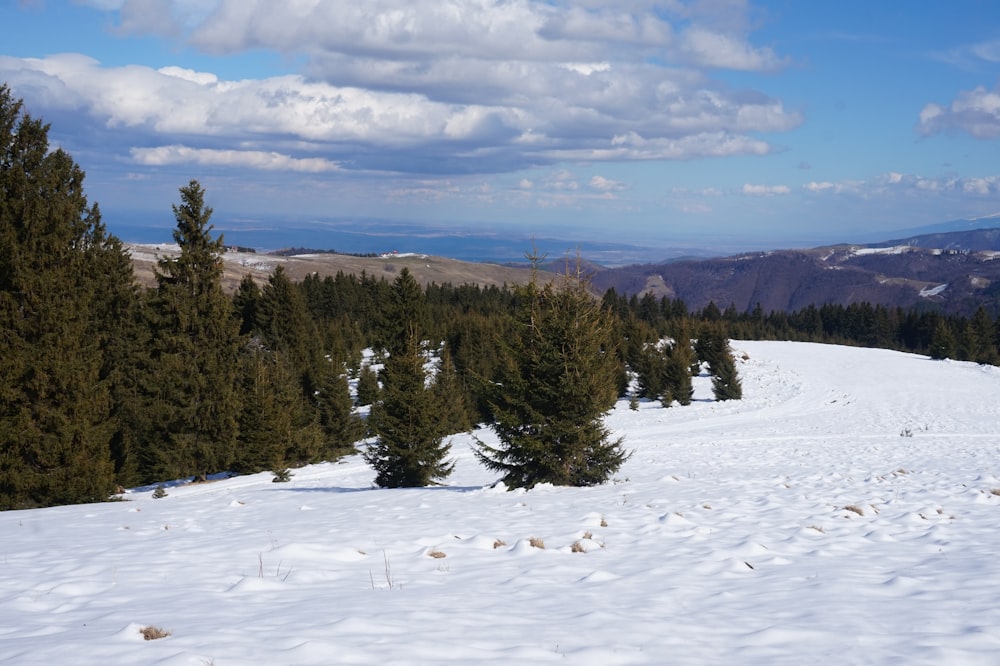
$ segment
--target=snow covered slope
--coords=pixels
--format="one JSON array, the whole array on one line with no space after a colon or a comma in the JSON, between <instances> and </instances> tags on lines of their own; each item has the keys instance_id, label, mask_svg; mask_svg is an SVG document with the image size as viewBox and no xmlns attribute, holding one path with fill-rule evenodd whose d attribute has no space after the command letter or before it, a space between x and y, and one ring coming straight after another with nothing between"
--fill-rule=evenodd
<instances>
[{"instance_id":1,"label":"snow covered slope","mask_svg":"<svg viewBox=\"0 0 1000 666\"><path fill-rule=\"evenodd\" d=\"M397 490L371 489L373 474L358 457L295 471L293 482L275 485L267 474L168 489L168 497L152 500L151 489L129 493L127 502L0 513L0 663L19 664L505 664L1000 664L1000 495L1000 370L885 351L793 343L735 342L746 399L716 404L703 377L692 406L667 409L647 402L635 413L622 401L607 422L635 453L613 482L593 489L541 487L525 493L489 487L495 478L475 462L466 434L453 439L456 472L447 487ZM144 642L139 630L150 625L171 632L166 638Z\"/></svg>"}]
</instances>

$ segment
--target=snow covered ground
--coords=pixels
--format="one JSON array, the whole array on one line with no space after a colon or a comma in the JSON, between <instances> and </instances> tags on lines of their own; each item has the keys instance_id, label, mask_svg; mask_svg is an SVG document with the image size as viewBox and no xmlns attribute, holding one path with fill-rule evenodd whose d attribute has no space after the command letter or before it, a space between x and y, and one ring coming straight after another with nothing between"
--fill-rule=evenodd
<instances>
[{"instance_id":1,"label":"snow covered ground","mask_svg":"<svg viewBox=\"0 0 1000 666\"><path fill-rule=\"evenodd\" d=\"M622 401L607 422L635 453L610 484L584 489L541 487L525 493L489 487L495 478L475 462L467 435L453 438L456 471L446 487L397 490L371 489L373 474L358 457L297 470L292 483L276 484L265 474L168 489L168 497L153 500L151 490L131 492L125 502L0 513L0 663L13 664L483 664L1000 664L1000 499L1000 396L1000 369L885 351L794 343L736 342L746 399L715 404L703 377L691 407L665 409L647 402L635 413ZM167 638L144 641L139 629L150 625L171 632Z\"/></svg>"}]
</instances>

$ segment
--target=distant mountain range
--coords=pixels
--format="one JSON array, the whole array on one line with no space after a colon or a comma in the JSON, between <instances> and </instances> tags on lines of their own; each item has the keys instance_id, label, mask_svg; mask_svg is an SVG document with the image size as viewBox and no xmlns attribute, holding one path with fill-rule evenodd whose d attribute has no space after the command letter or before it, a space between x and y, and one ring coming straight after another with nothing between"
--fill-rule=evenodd
<instances>
[{"instance_id":1,"label":"distant mountain range","mask_svg":"<svg viewBox=\"0 0 1000 666\"><path fill-rule=\"evenodd\" d=\"M643 256L632 246L609 243L579 249L597 292L613 287L618 293L680 298L693 310L713 302L722 309L732 305L739 311L750 311L759 304L764 311L793 311L812 305L867 302L895 307L936 309L946 313L969 314L982 304L994 315L1000 313L1000 215L970 220L960 220L891 234L896 239L798 249L746 252L725 257L714 256L707 250L676 249L671 253L652 255L653 248L645 248L645 256L674 257L653 263L627 263L629 258ZM261 281L281 262L294 280L311 273L362 272L391 278L405 264L421 282L479 283L483 285L516 284L529 278L523 254L534 246L539 253L548 253L548 270L562 273L575 259L573 245L566 240L511 238L499 243L498 235L474 234L454 236L402 225L377 232L373 224L356 232L352 244L342 230L302 239L328 241L343 251L369 251L373 247L384 247L387 252L399 248L403 254L366 257L312 253L294 258L265 254L230 253L226 258L226 286L231 290L248 271ZM169 253L168 246L131 245L138 275L146 285L152 282L152 254Z\"/></svg>"},{"instance_id":2,"label":"distant mountain range","mask_svg":"<svg viewBox=\"0 0 1000 666\"><path fill-rule=\"evenodd\" d=\"M623 294L650 294L682 299L692 310L713 302L722 309L732 305L739 311L750 311L759 304L765 311L795 311L811 305L869 302L893 307L938 309L946 313L969 314L982 304L995 314L1000 310L1000 228L976 228L963 230L940 231L867 244L844 244L807 249L744 253L730 257L688 261L675 261L597 270L593 276L594 287L600 292L612 287Z\"/></svg>"}]
</instances>

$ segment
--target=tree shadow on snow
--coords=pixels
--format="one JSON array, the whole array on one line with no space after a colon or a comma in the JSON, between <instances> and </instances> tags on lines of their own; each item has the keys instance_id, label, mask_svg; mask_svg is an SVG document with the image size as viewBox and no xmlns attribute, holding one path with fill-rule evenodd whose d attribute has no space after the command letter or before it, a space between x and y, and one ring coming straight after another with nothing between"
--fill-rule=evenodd
<instances>
[{"instance_id":1,"label":"tree shadow on snow","mask_svg":"<svg viewBox=\"0 0 1000 666\"><path fill-rule=\"evenodd\" d=\"M459 493L468 493L482 490L490 488L490 485L482 486L461 486L434 485L430 486L422 486L399 488L381 488L376 486L362 487L340 487L336 486L324 487L296 487L272 488L269 490L278 491L312 493L322 492L329 493L348 493L374 491L380 491L387 492L413 490L417 489L422 490L426 490L447 491Z\"/></svg>"}]
</instances>

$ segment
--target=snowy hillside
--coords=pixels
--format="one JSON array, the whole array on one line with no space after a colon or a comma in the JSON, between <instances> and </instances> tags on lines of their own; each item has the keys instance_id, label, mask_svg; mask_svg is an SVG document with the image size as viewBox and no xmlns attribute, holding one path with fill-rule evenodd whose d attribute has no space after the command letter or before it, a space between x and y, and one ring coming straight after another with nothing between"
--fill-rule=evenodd
<instances>
[{"instance_id":1,"label":"snowy hillside","mask_svg":"<svg viewBox=\"0 0 1000 666\"><path fill-rule=\"evenodd\" d=\"M493 664L1000 664L1000 557L1000 405L1000 369L883 351L796 343L734 342L746 396L742 402L713 403L708 385L698 385L694 405L667 409L645 402L637 413L621 401L607 423L634 453L612 484L584 489L540 487L528 492L505 492L471 454L468 435L453 438L456 471L447 487L397 490L371 489L372 473L358 457L297 470L291 483L273 484L267 474L169 489L167 498L153 499L149 490L127 494L127 502L0 513L3 565L0 581L0 663L29 664ZM145 641L139 630L150 625L171 632L166 638Z\"/></svg>"}]
</instances>

